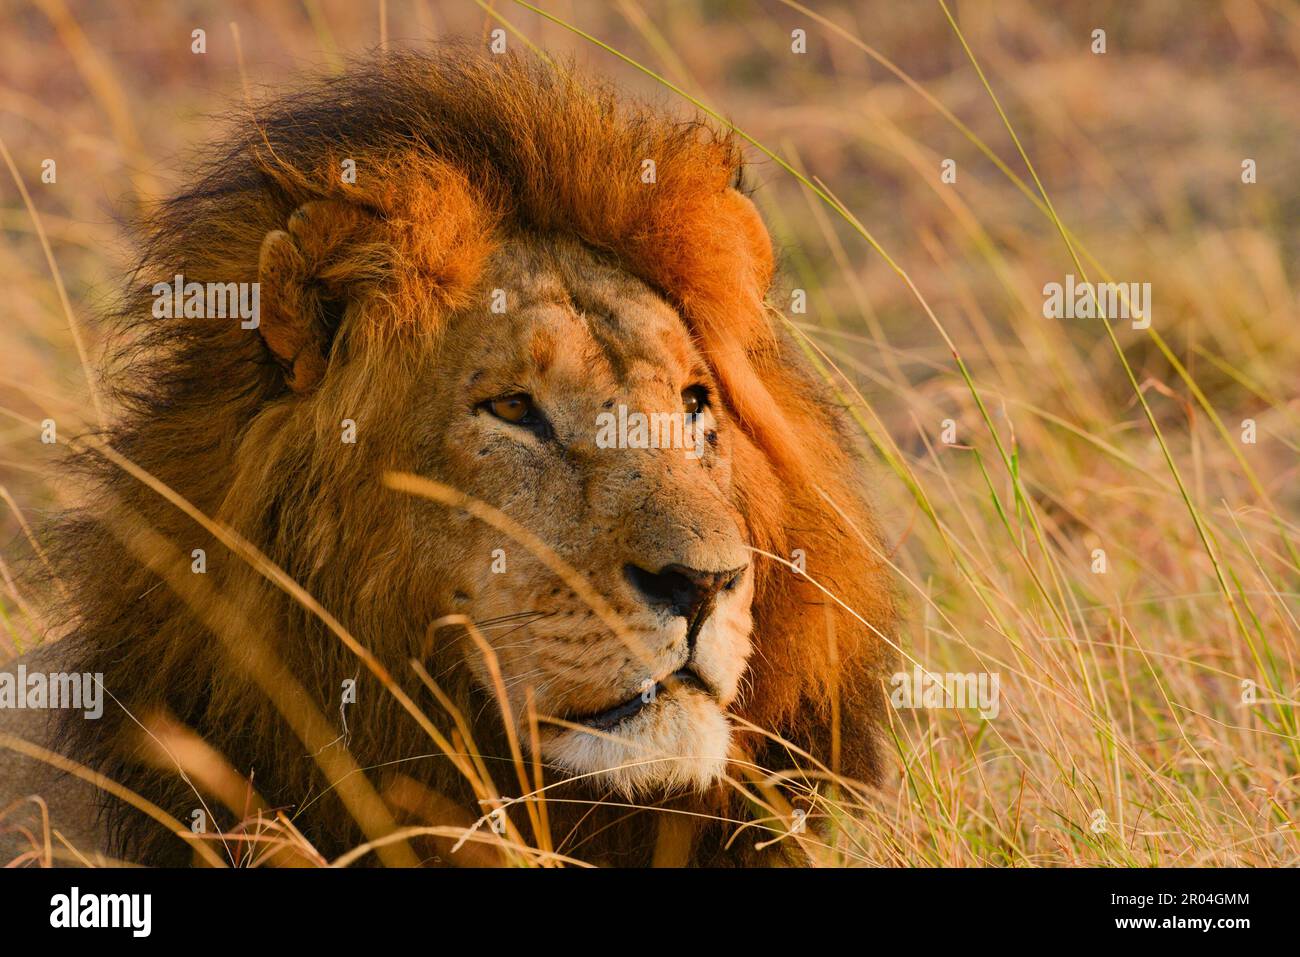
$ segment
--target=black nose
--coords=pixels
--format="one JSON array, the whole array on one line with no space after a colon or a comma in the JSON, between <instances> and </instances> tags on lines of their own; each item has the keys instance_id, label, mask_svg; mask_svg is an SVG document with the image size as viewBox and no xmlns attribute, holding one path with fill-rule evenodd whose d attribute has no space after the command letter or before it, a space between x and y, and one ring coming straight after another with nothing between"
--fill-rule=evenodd
<instances>
[{"instance_id":1,"label":"black nose","mask_svg":"<svg viewBox=\"0 0 1300 957\"><path fill-rule=\"evenodd\" d=\"M652 606L669 608L674 615L693 620L701 608L712 603L718 592L734 587L744 571L745 567L719 572L708 572L677 564L667 565L657 572L651 572L632 564L627 564L624 569L626 578Z\"/></svg>"}]
</instances>

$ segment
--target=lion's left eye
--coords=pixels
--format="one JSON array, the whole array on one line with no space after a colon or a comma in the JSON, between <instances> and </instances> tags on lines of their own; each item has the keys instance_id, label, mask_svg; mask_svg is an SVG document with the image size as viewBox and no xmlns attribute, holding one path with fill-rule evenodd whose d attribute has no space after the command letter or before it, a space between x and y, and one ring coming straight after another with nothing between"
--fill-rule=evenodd
<instances>
[{"instance_id":1,"label":"lion's left eye","mask_svg":"<svg viewBox=\"0 0 1300 957\"><path fill-rule=\"evenodd\" d=\"M535 411L531 397L525 394L514 394L490 400L486 405L493 415L505 421L516 424L527 424L533 416Z\"/></svg>"},{"instance_id":2,"label":"lion's left eye","mask_svg":"<svg viewBox=\"0 0 1300 957\"><path fill-rule=\"evenodd\" d=\"M708 393L706 388L702 386L692 386L683 391L682 395L683 409L684 413L691 415L701 413L708 404Z\"/></svg>"}]
</instances>

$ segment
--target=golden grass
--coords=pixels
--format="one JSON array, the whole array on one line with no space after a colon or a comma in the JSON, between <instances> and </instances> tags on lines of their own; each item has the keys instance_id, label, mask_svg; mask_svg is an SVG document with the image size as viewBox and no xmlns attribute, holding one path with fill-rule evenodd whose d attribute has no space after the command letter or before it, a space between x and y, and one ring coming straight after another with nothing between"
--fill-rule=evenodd
<instances>
[{"instance_id":1,"label":"golden grass","mask_svg":"<svg viewBox=\"0 0 1300 957\"><path fill-rule=\"evenodd\" d=\"M154 7L89 18L85 7L48 0L21 11L0 42L10 79L0 82L7 181L1 189L8 313L0 331L0 472L6 541L25 539L31 518L70 494L34 426L51 416L68 437L95 426L98 397L83 370L100 345L87 320L129 260L129 249L103 244L110 201L128 209L177 183L176 145L201 143L216 129L208 116L305 67L333 68L347 52L497 28L554 56L572 52L637 90L718 112L755 146L762 207L783 251L789 285L808 291L806 316L772 302L846 406L878 463L870 476L909 613L899 641L904 661L937 672L997 672L1003 699L995 720L956 710L897 710L890 715L896 770L889 788L870 792L823 772L800 780L810 818L830 821L829 837L789 832L793 813L765 768L729 784L757 797L755 820L736 822L736 841L796 840L815 864L947 865L1291 865L1300 860L1296 656L1300 519L1295 256L1300 182L1292 93L1300 43L1296 4L1248 1L1220 11L1158 0L1057 13L1027 2L919 5L905 17L848 4L577 4L479 3L223 5L202 24ZM545 823L545 787L520 754L512 786L465 762L485 806L479 821L422 831L499 848L504 863L551 865L581 861ZM1041 318L1042 285L1065 276L1153 284L1153 325ZM0 659L31 643L41 623L0 556ZM223 837L302 863L322 863L283 814ZM511 799L529 802L531 834L487 828L490 810ZM45 821L33 861L50 860L58 846ZM405 835L378 824L370 847L398 847ZM186 37L198 25L208 30L208 54L191 55ZM793 28L808 30L808 55L788 52ZM58 158L58 183L39 182L43 158ZM1088 52L1093 28L1107 29L1108 53ZM1258 161L1259 183L1240 182L1244 158ZM177 731L171 756L202 754ZM942 159L957 160L957 184L940 182ZM1258 442L1242 442L1242 420L1255 420ZM1106 551L1106 573L1093 573L1095 549ZM944 420L953 420L956 442L941 441ZM365 773L335 769L336 784ZM228 776L208 789L236 793ZM310 738L327 736L312 714Z\"/></svg>"}]
</instances>

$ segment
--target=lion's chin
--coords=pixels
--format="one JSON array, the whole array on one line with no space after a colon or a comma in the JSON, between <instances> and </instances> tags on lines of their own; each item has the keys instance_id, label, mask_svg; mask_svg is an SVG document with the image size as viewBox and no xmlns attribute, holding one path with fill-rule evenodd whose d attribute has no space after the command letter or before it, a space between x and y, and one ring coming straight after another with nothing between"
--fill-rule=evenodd
<instances>
[{"instance_id":1,"label":"lion's chin","mask_svg":"<svg viewBox=\"0 0 1300 957\"><path fill-rule=\"evenodd\" d=\"M661 794L706 789L724 774L730 740L730 725L716 699L698 691L684 689L660 697L631 718L609 731L567 731L549 742L545 748L549 760L578 775L592 775L596 785L605 785L627 799Z\"/></svg>"}]
</instances>

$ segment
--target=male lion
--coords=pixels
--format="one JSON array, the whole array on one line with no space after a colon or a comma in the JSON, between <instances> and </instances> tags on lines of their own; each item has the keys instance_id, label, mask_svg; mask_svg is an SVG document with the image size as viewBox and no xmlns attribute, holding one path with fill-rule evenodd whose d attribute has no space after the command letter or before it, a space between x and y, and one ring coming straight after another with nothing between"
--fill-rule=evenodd
<instances>
[{"instance_id":1,"label":"male lion","mask_svg":"<svg viewBox=\"0 0 1300 957\"><path fill-rule=\"evenodd\" d=\"M383 862L412 863L411 845L382 839L400 824L470 825L507 799L545 786L550 845L558 853L600 863L747 863L789 851L755 852L753 836L732 841L743 789L781 801L767 773L787 771L809 788L833 774L873 783L882 773L877 738L895 607L857 463L835 404L766 299L775 272L770 238L741 185L742 158L734 138L702 120L681 121L624 100L583 74L518 56L484 57L456 45L433 55L394 55L270 104L199 180L146 218L135 288L119 318L126 342L112 384L124 410L104 445L90 441L72 460L92 477L89 503L49 529L54 579L67 596L65 636L35 660L102 677L111 699L101 720L66 714L50 744L188 825L199 807L222 828L281 810L320 853L332 857L371 838ZM109 852L147 864L190 861L195 845L124 803L106 797L93 836ZM259 283L259 324L206 314L157 319L154 302L178 275L188 283ZM604 447L597 424L638 413L685 415L677 447ZM484 826L458 858L445 839L414 847L445 862L499 860ZM506 808L507 838L541 841L535 800ZM0 807L33 789L27 772L7 779ZM245 791L221 787L218 764L245 781Z\"/></svg>"}]
</instances>

